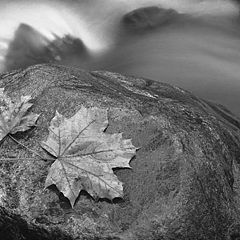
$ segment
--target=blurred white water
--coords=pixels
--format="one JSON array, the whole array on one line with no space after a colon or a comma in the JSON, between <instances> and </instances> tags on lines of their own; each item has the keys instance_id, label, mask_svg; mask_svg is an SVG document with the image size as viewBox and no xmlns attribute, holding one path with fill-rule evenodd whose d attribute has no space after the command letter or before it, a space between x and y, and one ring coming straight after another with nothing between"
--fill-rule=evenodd
<instances>
[{"instance_id":1,"label":"blurred white water","mask_svg":"<svg viewBox=\"0 0 240 240\"><path fill-rule=\"evenodd\" d=\"M108 56L101 63L98 68L104 69L108 68L111 71L121 72L125 74L135 75L173 84L189 90L197 95L222 104L227 106L236 113L240 114L240 27L238 23L231 19L223 21L220 19L210 19L212 24L206 24L205 22L185 23L169 26L169 28L162 29L146 35L125 40L116 46L114 51L110 51Z\"/></svg>"},{"instance_id":2,"label":"blurred white water","mask_svg":"<svg viewBox=\"0 0 240 240\"><path fill-rule=\"evenodd\" d=\"M3 41L12 39L14 32L20 23L25 23L31 25L50 39L54 38L53 33L59 36L66 34L70 34L82 39L86 46L93 50L98 50L105 49L113 42L114 34L116 30L116 25L124 14L137 8L145 6L157 5L164 8L172 8L181 13L186 13L196 15L232 15L238 12L234 4L228 0L140 0L71 0L67 1L59 0L14 0L10 1L6 0L0 1L0 14L1 18L0 27L0 47Z\"/></svg>"},{"instance_id":3,"label":"blurred white water","mask_svg":"<svg viewBox=\"0 0 240 240\"><path fill-rule=\"evenodd\" d=\"M0 5L0 71L4 71L4 58L8 50L9 42L13 39L14 34L20 23L25 23L33 27L50 40L54 40L55 35L61 37L67 34L80 38L89 51L90 58L82 61L75 56L73 58L69 57L63 64L90 69L102 69L151 78L159 81L171 83L189 90L202 97L221 103L240 115L240 24L238 18L238 9L231 0L95 0L46 0L39 1L21 0L5 1L1 0ZM124 14L141 7L157 5L163 8L173 8L178 12L192 16L185 20L167 25L139 35L131 35L121 32L120 22ZM34 44L44 45L48 43L40 40Z\"/></svg>"}]
</instances>

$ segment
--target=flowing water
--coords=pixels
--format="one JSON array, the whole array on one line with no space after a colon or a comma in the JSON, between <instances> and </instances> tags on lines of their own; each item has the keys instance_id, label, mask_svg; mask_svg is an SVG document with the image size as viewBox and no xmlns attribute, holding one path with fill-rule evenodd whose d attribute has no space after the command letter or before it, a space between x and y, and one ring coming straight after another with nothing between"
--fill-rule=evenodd
<instances>
[{"instance_id":1,"label":"flowing water","mask_svg":"<svg viewBox=\"0 0 240 240\"><path fill-rule=\"evenodd\" d=\"M240 116L240 25L238 8L231 0L127 0L72 0L66 1L54 0L38 1L16 0L11 2L2 0L0 4L0 71L8 70L5 65L9 44L14 38L14 34L20 23L28 24L37 30L51 41L57 36L61 37L68 34L81 39L88 51L86 58L83 56L69 55L61 64L93 70L101 69L139 76L173 84L186 89L201 97L223 104ZM125 30L121 21L124 14L141 7L156 5L164 9L173 8L179 13L177 20L173 18L164 24L146 31L130 32ZM47 44L43 39L35 40L35 46Z\"/></svg>"}]
</instances>

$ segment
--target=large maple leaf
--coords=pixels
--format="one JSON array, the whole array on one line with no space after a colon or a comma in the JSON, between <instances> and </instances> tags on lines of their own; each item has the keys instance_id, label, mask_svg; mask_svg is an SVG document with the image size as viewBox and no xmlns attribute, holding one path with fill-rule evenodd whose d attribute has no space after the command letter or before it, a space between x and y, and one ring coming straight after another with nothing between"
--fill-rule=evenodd
<instances>
[{"instance_id":1,"label":"large maple leaf","mask_svg":"<svg viewBox=\"0 0 240 240\"><path fill-rule=\"evenodd\" d=\"M60 191L69 199L72 207L81 190L86 190L93 198L107 198L112 199L116 197L123 197L123 186L114 173L112 168L130 168L129 162L136 152L137 148L132 145L131 140L122 138L122 133L114 134L108 134L104 132L108 124L107 110L98 108L86 108L82 106L80 110L75 115L68 119L57 112L55 116L51 121L49 129L49 133L47 140L42 142L41 146L57 159L54 162L51 166L45 183L45 187L55 184Z\"/></svg>"},{"instance_id":2,"label":"large maple leaf","mask_svg":"<svg viewBox=\"0 0 240 240\"><path fill-rule=\"evenodd\" d=\"M31 100L31 96L21 96L21 98L15 102L12 102L10 98L4 93L4 89L0 87L0 142L6 135L11 134L13 134L20 131L25 131L29 129L33 126L35 125L35 123L39 116L38 114L28 112L29 109L33 104L29 102Z\"/></svg>"}]
</instances>

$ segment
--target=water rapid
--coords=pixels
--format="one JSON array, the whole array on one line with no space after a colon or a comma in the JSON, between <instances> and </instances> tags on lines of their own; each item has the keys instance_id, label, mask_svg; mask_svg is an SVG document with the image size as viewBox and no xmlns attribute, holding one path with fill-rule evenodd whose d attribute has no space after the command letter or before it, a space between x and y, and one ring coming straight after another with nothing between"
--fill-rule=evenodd
<instances>
[{"instance_id":1,"label":"water rapid","mask_svg":"<svg viewBox=\"0 0 240 240\"><path fill-rule=\"evenodd\" d=\"M64 51L63 56L54 55L54 60L61 64L92 70L101 69L139 76L173 84L191 91L198 96L223 104L240 116L240 23L238 15L238 6L231 0L151 0L147 1L139 0L78 0L53 0L37 1L19 0L17 1L0 1L0 71L8 71L7 62L12 64L19 60L26 58L26 52L29 52L29 40L31 44L31 51L37 54L43 46L49 46L56 38L60 39L67 35L81 40L85 52L81 54L82 48L78 51ZM133 10L150 6L157 6L164 11L172 8L174 12L167 12L161 15L163 19L155 27L141 26L142 20L138 18L132 19L141 23L137 30L129 28L123 21L124 16ZM34 30L28 30L31 34L18 34L18 43L11 47L11 43L16 36L16 32L22 23L31 26ZM150 16L144 15L143 20L152 21ZM23 35L28 39L23 40Z\"/></svg>"}]
</instances>

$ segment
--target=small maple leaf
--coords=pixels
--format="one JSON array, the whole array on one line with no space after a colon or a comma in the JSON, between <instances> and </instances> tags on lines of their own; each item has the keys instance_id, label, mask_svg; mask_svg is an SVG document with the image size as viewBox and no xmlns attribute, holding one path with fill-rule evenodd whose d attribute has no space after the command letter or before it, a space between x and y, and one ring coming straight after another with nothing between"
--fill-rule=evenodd
<instances>
[{"instance_id":1,"label":"small maple leaf","mask_svg":"<svg viewBox=\"0 0 240 240\"><path fill-rule=\"evenodd\" d=\"M17 132L21 131L25 131L29 129L33 126L35 125L35 123L39 116L39 114L29 113L28 112L29 108L34 104L28 102L31 100L31 96L21 96L20 100L14 103L11 100L4 92L4 88L0 88L0 142L6 135L10 134L14 134Z\"/></svg>"},{"instance_id":2,"label":"small maple leaf","mask_svg":"<svg viewBox=\"0 0 240 240\"><path fill-rule=\"evenodd\" d=\"M112 169L120 167L123 168L130 168L129 162L136 152L137 148L133 146L130 139L123 139L121 134L108 134L104 132L108 124L107 110L96 108L86 108L83 106L75 115L68 119L57 112L55 116L51 121L49 129L49 134L46 141L42 141L41 145L44 149L56 158L55 162L51 166L45 183L45 187L55 184L59 190L69 199L72 207L81 190L85 190L93 197L114 199L113 198L123 196L123 188L122 184L114 173Z\"/></svg>"}]
</instances>

